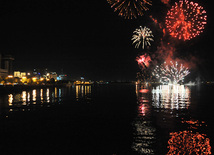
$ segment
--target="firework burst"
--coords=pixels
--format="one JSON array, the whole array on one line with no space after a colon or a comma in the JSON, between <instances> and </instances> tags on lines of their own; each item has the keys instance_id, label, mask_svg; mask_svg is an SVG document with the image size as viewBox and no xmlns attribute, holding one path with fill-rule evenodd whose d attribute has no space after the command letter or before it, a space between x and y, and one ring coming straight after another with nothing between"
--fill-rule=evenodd
<instances>
[{"instance_id":1,"label":"firework burst","mask_svg":"<svg viewBox=\"0 0 214 155\"><path fill-rule=\"evenodd\" d=\"M149 8L148 7L152 5L152 1L150 0L107 0L107 1L111 6L112 9L113 7L115 12L119 12L119 16L122 16L129 19L136 18L138 17L136 16L141 16L145 13L142 12L149 10Z\"/></svg>"},{"instance_id":2,"label":"firework burst","mask_svg":"<svg viewBox=\"0 0 214 155\"><path fill-rule=\"evenodd\" d=\"M139 29L137 28L133 33L135 34L133 35L131 40L133 40L133 44L137 44L134 46L137 48L139 48L142 43L142 49L144 49L146 45L148 48L148 46L152 46L151 45L150 41L154 41L153 38L154 37L151 30L148 28L144 26L144 27L143 29L141 25Z\"/></svg>"},{"instance_id":3,"label":"firework burst","mask_svg":"<svg viewBox=\"0 0 214 155\"><path fill-rule=\"evenodd\" d=\"M173 6L172 7L168 12L167 14L165 23L168 30L171 36L177 38L181 40L189 40L197 36L201 33L202 33L206 23L207 17L206 12L201 5L200 7L198 3L190 2L187 0L181 0Z\"/></svg>"},{"instance_id":4,"label":"firework burst","mask_svg":"<svg viewBox=\"0 0 214 155\"><path fill-rule=\"evenodd\" d=\"M148 68L149 64L151 61L151 59L149 55L145 54L143 55L142 55L138 57L137 56L136 62L137 60L138 64L142 70L143 69Z\"/></svg>"},{"instance_id":5,"label":"firework burst","mask_svg":"<svg viewBox=\"0 0 214 155\"><path fill-rule=\"evenodd\" d=\"M186 69L185 66L182 64L179 65L176 61L175 64L171 61L170 60L170 65L167 65L167 64L165 61L164 64L160 66L156 66L156 68L155 68L153 73L152 73L156 78L160 80L160 82L165 84L165 83L169 84L169 83L173 84L177 84L181 81L184 80L184 76L185 77L190 73L187 67Z\"/></svg>"}]
</instances>

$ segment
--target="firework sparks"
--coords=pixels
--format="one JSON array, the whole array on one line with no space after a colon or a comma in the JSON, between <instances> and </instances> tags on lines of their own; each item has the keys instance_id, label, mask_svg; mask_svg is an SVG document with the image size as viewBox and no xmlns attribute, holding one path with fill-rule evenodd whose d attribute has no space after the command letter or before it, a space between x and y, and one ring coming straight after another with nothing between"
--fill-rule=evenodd
<instances>
[{"instance_id":1,"label":"firework sparks","mask_svg":"<svg viewBox=\"0 0 214 155\"><path fill-rule=\"evenodd\" d=\"M152 1L150 0L107 0L107 1L111 6L112 9L113 7L115 12L119 12L119 16L122 16L126 18L131 19L134 17L135 18L137 18L137 16L141 16L145 13L142 12L149 10L148 6L150 6L152 5Z\"/></svg>"},{"instance_id":2,"label":"firework sparks","mask_svg":"<svg viewBox=\"0 0 214 155\"><path fill-rule=\"evenodd\" d=\"M143 69L148 68L149 64L151 60L150 56L146 54L145 54L143 55L142 55L138 57L137 57L136 61L137 61L139 66Z\"/></svg>"},{"instance_id":3,"label":"firework sparks","mask_svg":"<svg viewBox=\"0 0 214 155\"><path fill-rule=\"evenodd\" d=\"M142 43L142 47L144 50L145 46L149 47L147 46L151 46L151 45L150 41L154 41L153 38L154 37L151 30L150 29L146 27L142 28L142 26L140 26L140 28L135 30L133 33L135 34L133 35L131 40L133 40L133 44L137 43L136 44L135 47L138 48L139 48Z\"/></svg>"},{"instance_id":4,"label":"firework sparks","mask_svg":"<svg viewBox=\"0 0 214 155\"><path fill-rule=\"evenodd\" d=\"M187 67L186 69L185 66L182 64L181 63L180 67L176 61L175 64L171 61L170 60L170 65L167 65L167 64L165 61L164 64L160 66L156 66L156 69L155 67L153 74L152 72L153 76L154 76L158 79L160 79L160 82L163 83L168 83L177 84L185 78L183 77L185 77L190 73Z\"/></svg>"},{"instance_id":5,"label":"firework sparks","mask_svg":"<svg viewBox=\"0 0 214 155\"><path fill-rule=\"evenodd\" d=\"M201 33L202 33L206 23L207 17L206 12L201 5L200 7L198 3L196 3L190 2L186 0L181 0L173 6L172 7L168 12L167 14L165 23L168 30L171 36L177 38L181 40L189 40L197 36Z\"/></svg>"}]
</instances>

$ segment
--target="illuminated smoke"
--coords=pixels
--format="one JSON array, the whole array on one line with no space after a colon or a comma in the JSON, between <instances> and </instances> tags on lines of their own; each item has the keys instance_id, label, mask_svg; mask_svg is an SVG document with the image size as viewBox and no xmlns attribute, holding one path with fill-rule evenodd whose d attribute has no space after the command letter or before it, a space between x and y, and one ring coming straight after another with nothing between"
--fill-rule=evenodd
<instances>
[{"instance_id":1,"label":"illuminated smoke","mask_svg":"<svg viewBox=\"0 0 214 155\"><path fill-rule=\"evenodd\" d=\"M169 4L170 0L161 0L161 2L165 4Z\"/></svg>"}]
</instances>

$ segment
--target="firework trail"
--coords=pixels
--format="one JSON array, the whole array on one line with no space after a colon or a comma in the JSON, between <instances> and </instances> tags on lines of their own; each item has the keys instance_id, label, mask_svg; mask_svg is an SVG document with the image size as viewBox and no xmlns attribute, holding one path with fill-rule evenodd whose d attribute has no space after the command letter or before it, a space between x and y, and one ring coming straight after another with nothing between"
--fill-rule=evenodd
<instances>
[{"instance_id":1,"label":"firework trail","mask_svg":"<svg viewBox=\"0 0 214 155\"><path fill-rule=\"evenodd\" d=\"M201 5L200 7L198 3L190 2L187 0L181 0L173 6L172 7L168 12L166 18L166 22L165 20L166 27L172 37L177 38L181 40L189 40L197 36L201 33L202 33L206 23L207 17L206 12Z\"/></svg>"},{"instance_id":2,"label":"firework trail","mask_svg":"<svg viewBox=\"0 0 214 155\"><path fill-rule=\"evenodd\" d=\"M112 9L113 7L115 12L119 12L119 16L122 16L129 19L136 18L138 17L136 16L141 16L145 13L142 12L149 10L149 8L148 7L152 5L152 1L150 0L107 0L107 1L111 6Z\"/></svg>"},{"instance_id":3,"label":"firework trail","mask_svg":"<svg viewBox=\"0 0 214 155\"><path fill-rule=\"evenodd\" d=\"M139 48L142 43L142 49L146 48L145 47L145 46L149 47L147 46L151 46L151 45L150 41L154 41L153 38L154 37L151 30L145 26L144 27L143 29L141 25L139 29L137 28L133 33L135 34L132 36L133 44L135 44L136 42L135 48Z\"/></svg>"},{"instance_id":4,"label":"firework trail","mask_svg":"<svg viewBox=\"0 0 214 155\"><path fill-rule=\"evenodd\" d=\"M182 64L180 64L180 67L177 62L173 63L174 62L170 61L170 65L167 65L166 61L165 63L160 66L157 65L154 70L152 74L158 79L160 79L160 82L164 84L166 83L169 84L169 83L173 84L177 84L181 81L184 80L184 76L185 77L190 73L187 67L186 69L185 66Z\"/></svg>"}]
</instances>

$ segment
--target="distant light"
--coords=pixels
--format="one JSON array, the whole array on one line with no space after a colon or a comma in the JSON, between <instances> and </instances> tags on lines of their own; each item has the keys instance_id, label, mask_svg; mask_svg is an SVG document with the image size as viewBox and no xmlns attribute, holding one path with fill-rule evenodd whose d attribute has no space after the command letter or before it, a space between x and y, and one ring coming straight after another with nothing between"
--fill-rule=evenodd
<instances>
[{"instance_id":1,"label":"distant light","mask_svg":"<svg viewBox=\"0 0 214 155\"><path fill-rule=\"evenodd\" d=\"M34 77L32 78L33 82L36 82L38 80L36 79L38 78Z\"/></svg>"},{"instance_id":2,"label":"distant light","mask_svg":"<svg viewBox=\"0 0 214 155\"><path fill-rule=\"evenodd\" d=\"M13 75L8 75L8 78L13 78Z\"/></svg>"}]
</instances>

